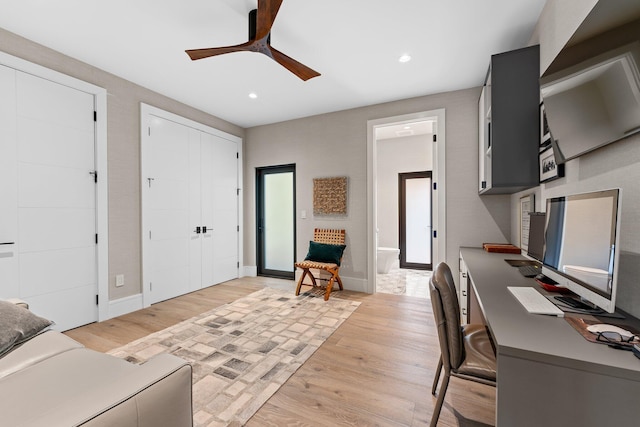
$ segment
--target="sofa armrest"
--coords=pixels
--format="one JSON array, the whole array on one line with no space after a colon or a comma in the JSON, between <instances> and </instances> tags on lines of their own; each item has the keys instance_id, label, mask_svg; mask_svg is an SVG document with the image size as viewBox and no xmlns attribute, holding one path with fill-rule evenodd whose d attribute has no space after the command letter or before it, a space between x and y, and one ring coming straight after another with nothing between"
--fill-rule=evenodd
<instances>
[{"instance_id":1,"label":"sofa armrest","mask_svg":"<svg viewBox=\"0 0 640 427\"><path fill-rule=\"evenodd\" d=\"M123 427L153 427L164 426L189 427L193 426L192 401L192 367L185 361L173 355L161 354L130 371L124 376L115 378L113 382L102 384L97 384L91 390L87 390L75 399L67 401L42 413L35 419L29 420L29 426L75 426L98 427L116 426Z\"/></svg>"}]
</instances>

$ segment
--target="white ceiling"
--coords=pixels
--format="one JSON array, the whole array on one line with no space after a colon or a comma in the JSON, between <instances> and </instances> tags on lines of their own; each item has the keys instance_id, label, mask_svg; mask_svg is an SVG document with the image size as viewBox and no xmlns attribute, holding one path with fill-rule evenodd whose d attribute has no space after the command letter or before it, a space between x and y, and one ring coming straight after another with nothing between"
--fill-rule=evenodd
<instances>
[{"instance_id":1,"label":"white ceiling","mask_svg":"<svg viewBox=\"0 0 640 427\"><path fill-rule=\"evenodd\" d=\"M526 46L546 0L284 0L271 32L271 44L277 49L321 73L320 77L304 82L266 56L250 52L234 53L191 62L184 50L232 45L244 42L248 39L248 12L257 6L257 0L55 0L0 0L0 27L243 127L248 127L401 99L482 85L491 54ZM406 52L413 57L409 63L399 63L398 58ZM258 99L249 99L249 92L256 92Z\"/></svg>"}]
</instances>

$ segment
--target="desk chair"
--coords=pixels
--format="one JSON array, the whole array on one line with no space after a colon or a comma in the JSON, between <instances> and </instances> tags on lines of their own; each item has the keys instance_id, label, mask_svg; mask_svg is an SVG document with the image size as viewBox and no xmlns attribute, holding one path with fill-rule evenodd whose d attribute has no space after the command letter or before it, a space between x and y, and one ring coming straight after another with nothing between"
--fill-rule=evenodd
<instances>
[{"instance_id":1,"label":"desk chair","mask_svg":"<svg viewBox=\"0 0 640 427\"><path fill-rule=\"evenodd\" d=\"M440 263L434 271L429 283L431 300L441 351L440 357L432 388L432 394L436 396L436 390L441 371L444 367L444 377L431 420L430 426L435 427L438 421L451 375L452 376L496 387L496 358L491 341L485 326L480 324L460 325L460 309L455 285L450 269L446 263Z\"/></svg>"},{"instance_id":2,"label":"desk chair","mask_svg":"<svg viewBox=\"0 0 640 427\"><path fill-rule=\"evenodd\" d=\"M322 270L328 272L331 276L328 280L325 290L324 296L324 300L327 301L332 291L334 282L338 283L340 290L343 290L343 285L339 274L339 270L343 252L345 248L345 230L321 229L316 228L314 231L314 239L310 242L309 251L304 261L296 262L295 267L303 269L303 273L298 282L295 295L299 295L304 280L307 275L310 277L313 287L317 286L316 277L311 273L310 269Z\"/></svg>"}]
</instances>

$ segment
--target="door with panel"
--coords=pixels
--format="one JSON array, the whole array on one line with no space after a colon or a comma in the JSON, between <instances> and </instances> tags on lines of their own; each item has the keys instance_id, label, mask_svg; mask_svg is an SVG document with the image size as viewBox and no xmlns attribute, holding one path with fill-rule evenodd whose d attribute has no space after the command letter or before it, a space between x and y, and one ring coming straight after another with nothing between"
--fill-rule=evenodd
<instances>
[{"instance_id":1,"label":"door with panel","mask_svg":"<svg viewBox=\"0 0 640 427\"><path fill-rule=\"evenodd\" d=\"M17 202L18 198L17 177L16 106L16 70L0 65L0 202L0 298L16 297L20 295L18 268L18 259L16 251L18 238L18 217Z\"/></svg>"},{"instance_id":2,"label":"door with panel","mask_svg":"<svg viewBox=\"0 0 640 427\"><path fill-rule=\"evenodd\" d=\"M18 202L8 208L15 211L10 215L16 218L14 252L17 262L17 273L20 291L18 296L26 300L35 312L56 322L56 329L64 330L97 321L97 266L96 201L94 95L25 73L15 71L15 144L12 170L14 174L5 185L16 185Z\"/></svg>"},{"instance_id":3,"label":"door with panel","mask_svg":"<svg viewBox=\"0 0 640 427\"><path fill-rule=\"evenodd\" d=\"M295 275L294 256L296 248L295 243L296 226L295 217L295 164L265 167L256 169L256 193L257 197L256 208L257 228L256 232L257 240L257 267L258 275L293 279Z\"/></svg>"},{"instance_id":4,"label":"door with panel","mask_svg":"<svg viewBox=\"0 0 640 427\"><path fill-rule=\"evenodd\" d=\"M203 134L213 147L210 164L212 193L213 243L213 285L239 277L239 244L238 240L239 232L239 210L238 165L238 147L236 142L230 141L218 136Z\"/></svg>"},{"instance_id":5,"label":"door with panel","mask_svg":"<svg viewBox=\"0 0 640 427\"><path fill-rule=\"evenodd\" d=\"M150 280L151 304L238 277L237 144L211 134L159 117L154 117L150 124L149 137L150 144L143 158L149 174L146 181L149 202L144 202L143 211L149 225L148 235L149 247L143 257L150 258L145 276Z\"/></svg>"},{"instance_id":6,"label":"door with panel","mask_svg":"<svg viewBox=\"0 0 640 427\"><path fill-rule=\"evenodd\" d=\"M427 270L432 270L432 199L431 195L432 189L432 171L419 172L399 173L399 216L400 268Z\"/></svg>"},{"instance_id":7,"label":"door with panel","mask_svg":"<svg viewBox=\"0 0 640 427\"><path fill-rule=\"evenodd\" d=\"M190 176L190 224L192 231L190 248L191 270L191 291L233 279L238 277L238 201L237 178L237 144L214 135L191 128L189 136L190 146L189 172Z\"/></svg>"},{"instance_id":8,"label":"door with panel","mask_svg":"<svg viewBox=\"0 0 640 427\"><path fill-rule=\"evenodd\" d=\"M147 238L149 243L146 249L150 267L146 276L150 286L151 304L190 292L191 239L195 233L190 226L190 154L189 129L171 121L155 117L150 126L150 144L146 154L149 175L143 185L147 194L145 210L149 227Z\"/></svg>"}]
</instances>

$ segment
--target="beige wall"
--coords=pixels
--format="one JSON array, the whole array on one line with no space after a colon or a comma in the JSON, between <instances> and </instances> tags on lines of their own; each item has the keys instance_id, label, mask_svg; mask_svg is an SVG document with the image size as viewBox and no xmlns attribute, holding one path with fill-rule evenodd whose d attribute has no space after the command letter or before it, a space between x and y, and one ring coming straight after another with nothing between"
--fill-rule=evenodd
<instances>
[{"instance_id":1,"label":"beige wall","mask_svg":"<svg viewBox=\"0 0 640 427\"><path fill-rule=\"evenodd\" d=\"M458 263L459 246L478 246L487 241L508 242L510 231L509 196L492 196L480 198L477 192L477 149L478 131L477 104L480 92L479 87L457 91L420 97L321 115L247 129L245 136L244 202L245 210L245 265L255 265L255 167L292 163L296 163L297 233L297 258L304 258L314 227L328 227L345 228L347 232L347 248L341 273L346 282L359 283L367 281L367 121L442 108L446 109L446 194L447 200L446 261L456 270ZM348 176L348 215L344 218L314 218L312 202L312 178L329 176ZM300 219L300 210L307 210L308 219Z\"/></svg>"},{"instance_id":2,"label":"beige wall","mask_svg":"<svg viewBox=\"0 0 640 427\"><path fill-rule=\"evenodd\" d=\"M190 107L113 75L15 35L0 28L0 50L9 54L57 71L106 89L108 93L107 106L108 159L109 189L108 197L109 207L109 299L113 300L141 293L140 192L140 103L143 102L238 136L243 137L244 129ZM125 274L125 286L120 288L114 287L116 274Z\"/></svg>"},{"instance_id":3,"label":"beige wall","mask_svg":"<svg viewBox=\"0 0 640 427\"><path fill-rule=\"evenodd\" d=\"M540 53L541 75L545 72L581 24L598 2L598 0L547 0L542 11L533 35L530 41L530 45L540 44Z\"/></svg>"}]
</instances>

